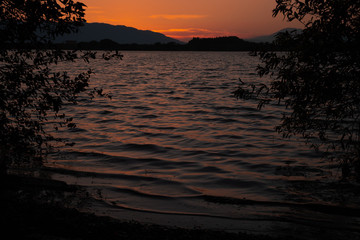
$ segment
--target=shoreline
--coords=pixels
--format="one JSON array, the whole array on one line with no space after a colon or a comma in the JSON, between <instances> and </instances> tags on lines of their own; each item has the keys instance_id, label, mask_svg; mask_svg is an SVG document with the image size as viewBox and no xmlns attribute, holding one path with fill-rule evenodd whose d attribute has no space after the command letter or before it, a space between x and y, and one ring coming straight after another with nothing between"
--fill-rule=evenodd
<instances>
[{"instance_id":1,"label":"shoreline","mask_svg":"<svg viewBox=\"0 0 360 240\"><path fill-rule=\"evenodd\" d=\"M245 233L231 233L223 231L200 229L192 229L140 223L135 221L124 221L105 216L99 216L92 213L87 213L80 211L75 208L76 205L87 204L81 201L86 199L86 192L78 186L70 185L60 181L48 179L25 176L13 175L7 175L1 179L2 194L1 201L2 214L1 215L4 231L2 236L13 236L10 238L33 239L133 239L154 239L158 240L167 239L231 239L257 240L268 239L275 239L268 236L260 235L253 235Z\"/></svg>"}]
</instances>

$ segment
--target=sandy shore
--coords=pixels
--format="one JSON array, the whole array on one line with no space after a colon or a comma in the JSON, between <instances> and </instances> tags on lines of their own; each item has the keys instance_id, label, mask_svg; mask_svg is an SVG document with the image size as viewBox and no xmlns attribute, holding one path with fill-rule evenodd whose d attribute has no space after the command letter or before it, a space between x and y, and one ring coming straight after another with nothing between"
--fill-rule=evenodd
<instances>
[{"instance_id":1,"label":"sandy shore","mask_svg":"<svg viewBox=\"0 0 360 240\"><path fill-rule=\"evenodd\" d=\"M0 218L2 231L2 236L6 236L6 239L48 239L52 240L57 239L109 239L154 239L158 240L167 239L195 239L220 240L233 239L251 240L272 239L267 236L258 236L241 233L232 233L200 229L195 229L173 228L157 225L148 225L135 222L121 221L108 217L103 217L88 213L79 212L74 206L84 204L81 200L86 198L86 192L77 186L68 185L63 182L45 179L22 176L9 175L1 178L1 214Z\"/></svg>"}]
</instances>

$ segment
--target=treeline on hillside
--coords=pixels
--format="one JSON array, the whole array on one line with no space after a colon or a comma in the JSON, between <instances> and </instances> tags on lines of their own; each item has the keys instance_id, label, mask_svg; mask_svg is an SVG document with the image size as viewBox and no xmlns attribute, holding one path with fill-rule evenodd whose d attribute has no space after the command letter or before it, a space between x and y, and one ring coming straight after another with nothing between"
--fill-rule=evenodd
<instances>
[{"instance_id":1,"label":"treeline on hillside","mask_svg":"<svg viewBox=\"0 0 360 240\"><path fill-rule=\"evenodd\" d=\"M180 44L172 42L168 43L142 44L119 44L109 39L105 39L100 41L82 42L68 41L65 43L60 44L56 44L56 46L65 49L97 50L133 50L156 51L247 51L270 50L284 50L282 49L277 49L273 44L269 43L257 43L246 41L237 37L218 37L216 38L194 38L186 44Z\"/></svg>"}]
</instances>

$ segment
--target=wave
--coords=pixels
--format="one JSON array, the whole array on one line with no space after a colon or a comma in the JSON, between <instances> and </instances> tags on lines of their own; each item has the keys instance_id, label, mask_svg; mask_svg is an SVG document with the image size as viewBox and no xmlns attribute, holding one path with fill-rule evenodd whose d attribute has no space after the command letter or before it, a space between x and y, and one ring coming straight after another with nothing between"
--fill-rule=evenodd
<instances>
[{"instance_id":1,"label":"wave","mask_svg":"<svg viewBox=\"0 0 360 240\"><path fill-rule=\"evenodd\" d=\"M324 213L344 216L355 217L360 217L360 209L356 208L341 206L324 204L306 203L283 202L271 201L260 201L256 200L242 199L226 197L218 196L204 195L200 197L208 202L212 202L222 204L241 205L250 205L282 207L311 210L312 211Z\"/></svg>"},{"instance_id":2,"label":"wave","mask_svg":"<svg viewBox=\"0 0 360 240\"><path fill-rule=\"evenodd\" d=\"M155 153L164 153L174 149L169 147L164 147L153 144L142 144L128 143L130 144L126 144L122 145L122 149L123 149L127 151L149 151Z\"/></svg>"},{"instance_id":3,"label":"wave","mask_svg":"<svg viewBox=\"0 0 360 240\"><path fill-rule=\"evenodd\" d=\"M231 94L231 90L237 86L237 80L240 76L245 82L262 82L253 72L258 63L242 53L144 53L130 52L131 57L123 64L114 64L107 68L100 66L101 72L91 84L104 86L104 91L110 91L113 99L96 99L92 102L81 100L77 106L66 105L66 109L78 122L78 127L69 133L59 132L60 136L79 144L66 148L59 154L51 156L55 163L48 169L56 175L92 187L107 191L107 196L117 206L134 210L178 214L198 214L202 216L216 216L255 219L262 218L292 221L288 219L296 216L290 212L293 209L311 217L321 212L323 217L329 214L341 214L342 210L347 217L360 213L355 209L324 207L321 203L333 202L325 192L324 198L312 198L314 191L325 191L301 185L302 189L295 189L293 180L307 180L310 186L324 181L324 177L329 168L318 155L306 151L297 140L282 140L276 134L273 128L282 119L281 106L269 105L260 112L255 102L245 102L236 100ZM175 205L167 211L162 208L167 202ZM282 218L277 215L285 208L289 209ZM348 200L358 207L358 201Z\"/></svg>"}]
</instances>

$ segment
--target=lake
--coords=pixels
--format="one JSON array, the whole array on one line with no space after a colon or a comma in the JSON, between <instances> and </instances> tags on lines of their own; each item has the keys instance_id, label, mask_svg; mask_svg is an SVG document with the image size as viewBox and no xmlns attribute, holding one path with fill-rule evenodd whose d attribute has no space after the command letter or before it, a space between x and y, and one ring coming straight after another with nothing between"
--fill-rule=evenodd
<instances>
[{"instance_id":1,"label":"lake","mask_svg":"<svg viewBox=\"0 0 360 240\"><path fill-rule=\"evenodd\" d=\"M77 121L77 128L57 133L60 137L74 141L76 145L64 148L60 152L50 156L47 166L53 178L84 186L88 189L93 200L92 209L99 214L124 219L186 227L197 227L265 234L276 236L284 234L300 236L304 239L328 235L328 239L335 237L359 234L360 218L352 209L359 209L359 197L354 194L353 185L337 182L340 173L335 163L330 163L308 148L300 138L283 139L273 128L280 122L284 107L276 105L269 105L259 112L256 102L235 99L232 93L238 86L240 80L254 83L269 80L259 78L255 72L260 60L243 52L123 52L125 59L107 61L95 60L90 65L96 73L92 79L92 86L100 86L112 95L112 99L97 98L93 101L81 100L77 106L67 106L65 111ZM81 62L58 67L63 70L74 72L85 70L89 67Z\"/></svg>"}]
</instances>

